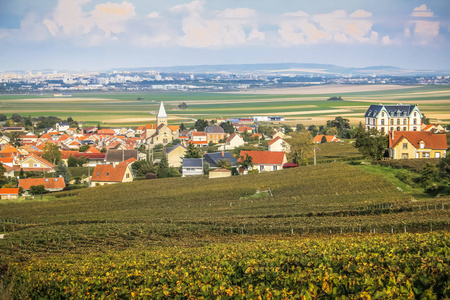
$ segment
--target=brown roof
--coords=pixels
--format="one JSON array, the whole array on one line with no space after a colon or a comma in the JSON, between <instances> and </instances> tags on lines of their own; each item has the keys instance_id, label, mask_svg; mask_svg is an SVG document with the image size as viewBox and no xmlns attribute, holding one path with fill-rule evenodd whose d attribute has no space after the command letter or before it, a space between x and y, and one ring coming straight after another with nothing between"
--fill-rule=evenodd
<instances>
[{"instance_id":1,"label":"brown roof","mask_svg":"<svg viewBox=\"0 0 450 300\"><path fill-rule=\"evenodd\" d=\"M423 141L425 145L423 146L427 149L448 149L447 142L447 138L445 134L434 134L429 131L390 131L389 134L389 147L391 148L395 147L398 143L402 141L403 138L407 139L415 148L420 149L420 142Z\"/></svg>"},{"instance_id":2,"label":"brown roof","mask_svg":"<svg viewBox=\"0 0 450 300\"><path fill-rule=\"evenodd\" d=\"M26 179L19 179L19 187L21 187L25 190L29 190L32 186L44 185L45 189L64 189L66 185L63 178L30 178Z\"/></svg>"},{"instance_id":3,"label":"brown roof","mask_svg":"<svg viewBox=\"0 0 450 300\"><path fill-rule=\"evenodd\" d=\"M240 138L240 136L234 133L233 133L226 139L226 143L229 143L234 137L239 136Z\"/></svg>"},{"instance_id":4,"label":"brown roof","mask_svg":"<svg viewBox=\"0 0 450 300\"><path fill-rule=\"evenodd\" d=\"M331 142L339 140L334 136L326 135L325 136L327 140L327 142ZM314 142L319 143L321 142L322 138L325 135L316 135L313 140Z\"/></svg>"},{"instance_id":5,"label":"brown roof","mask_svg":"<svg viewBox=\"0 0 450 300\"><path fill-rule=\"evenodd\" d=\"M91 181L108 182L122 182L123 179L126 171L128 167L128 165L124 164L119 164L115 166L111 164L105 164L103 165L96 165L95 169L94 169Z\"/></svg>"},{"instance_id":6,"label":"brown roof","mask_svg":"<svg viewBox=\"0 0 450 300\"><path fill-rule=\"evenodd\" d=\"M33 153L32 153L29 155L21 161L21 163L28 159L29 158L33 158L37 160L43 164L49 167L49 168L53 168L56 166L54 165L43 158Z\"/></svg>"},{"instance_id":7,"label":"brown roof","mask_svg":"<svg viewBox=\"0 0 450 300\"><path fill-rule=\"evenodd\" d=\"M206 132L191 132L191 135L194 136L206 136Z\"/></svg>"},{"instance_id":8,"label":"brown roof","mask_svg":"<svg viewBox=\"0 0 450 300\"><path fill-rule=\"evenodd\" d=\"M122 162L128 159L133 157L137 159L138 157L138 150L122 150L108 149L106 153L106 158L104 159L108 162Z\"/></svg>"},{"instance_id":9,"label":"brown roof","mask_svg":"<svg viewBox=\"0 0 450 300\"><path fill-rule=\"evenodd\" d=\"M273 144L277 141L280 140L282 140L279 136L275 138L269 142L268 141L268 145L272 145Z\"/></svg>"},{"instance_id":10,"label":"brown roof","mask_svg":"<svg viewBox=\"0 0 450 300\"><path fill-rule=\"evenodd\" d=\"M145 127L146 130L151 129L156 129L157 127L157 125L155 124L146 124Z\"/></svg>"},{"instance_id":11,"label":"brown roof","mask_svg":"<svg viewBox=\"0 0 450 300\"><path fill-rule=\"evenodd\" d=\"M252 162L255 164L276 165L280 165L284 163L283 162L285 156L285 152L279 151L244 151L244 150L240 152L240 156L242 156L245 158L247 153L251 158L252 156ZM242 162L241 157L238 162Z\"/></svg>"}]
</instances>

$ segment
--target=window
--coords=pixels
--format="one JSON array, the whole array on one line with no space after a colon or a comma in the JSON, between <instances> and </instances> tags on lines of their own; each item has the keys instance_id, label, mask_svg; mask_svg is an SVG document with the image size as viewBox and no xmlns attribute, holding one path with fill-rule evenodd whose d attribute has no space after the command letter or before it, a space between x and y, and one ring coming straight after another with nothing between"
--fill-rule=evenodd
<instances>
[{"instance_id":1,"label":"window","mask_svg":"<svg viewBox=\"0 0 450 300\"><path fill-rule=\"evenodd\" d=\"M440 152L436 152L435 154L435 158L440 158Z\"/></svg>"},{"instance_id":2,"label":"window","mask_svg":"<svg viewBox=\"0 0 450 300\"><path fill-rule=\"evenodd\" d=\"M416 117L417 116L417 112L414 112L414 117Z\"/></svg>"},{"instance_id":3,"label":"window","mask_svg":"<svg viewBox=\"0 0 450 300\"><path fill-rule=\"evenodd\" d=\"M400 119L397 119L397 125L400 125Z\"/></svg>"},{"instance_id":4,"label":"window","mask_svg":"<svg viewBox=\"0 0 450 300\"><path fill-rule=\"evenodd\" d=\"M390 121L390 125L394 125L394 120L392 118Z\"/></svg>"},{"instance_id":5,"label":"window","mask_svg":"<svg viewBox=\"0 0 450 300\"><path fill-rule=\"evenodd\" d=\"M262 165L259 166L259 170L261 173L264 169L264 166Z\"/></svg>"},{"instance_id":6,"label":"window","mask_svg":"<svg viewBox=\"0 0 450 300\"><path fill-rule=\"evenodd\" d=\"M390 131L394 131L394 128L392 127L391 126Z\"/></svg>"},{"instance_id":7,"label":"window","mask_svg":"<svg viewBox=\"0 0 450 300\"><path fill-rule=\"evenodd\" d=\"M33 163L33 167L38 167L41 166L37 163Z\"/></svg>"},{"instance_id":8,"label":"window","mask_svg":"<svg viewBox=\"0 0 450 300\"><path fill-rule=\"evenodd\" d=\"M131 174L127 173L126 176L126 178L129 178L129 175Z\"/></svg>"},{"instance_id":9,"label":"window","mask_svg":"<svg viewBox=\"0 0 450 300\"><path fill-rule=\"evenodd\" d=\"M400 127L398 126L396 130L399 131L400 131Z\"/></svg>"},{"instance_id":10,"label":"window","mask_svg":"<svg viewBox=\"0 0 450 300\"><path fill-rule=\"evenodd\" d=\"M401 156L402 159L408 159L408 154L407 153L403 153Z\"/></svg>"},{"instance_id":11,"label":"window","mask_svg":"<svg viewBox=\"0 0 450 300\"><path fill-rule=\"evenodd\" d=\"M24 168L28 168L29 167L29 163L23 163L22 166Z\"/></svg>"},{"instance_id":12,"label":"window","mask_svg":"<svg viewBox=\"0 0 450 300\"><path fill-rule=\"evenodd\" d=\"M105 175L108 176L109 176L109 172Z\"/></svg>"},{"instance_id":13,"label":"window","mask_svg":"<svg viewBox=\"0 0 450 300\"><path fill-rule=\"evenodd\" d=\"M428 152L424 152L423 154L423 158L430 158L430 153Z\"/></svg>"},{"instance_id":14,"label":"window","mask_svg":"<svg viewBox=\"0 0 450 300\"><path fill-rule=\"evenodd\" d=\"M413 124L416 125L417 125L417 119L413 119Z\"/></svg>"},{"instance_id":15,"label":"window","mask_svg":"<svg viewBox=\"0 0 450 300\"><path fill-rule=\"evenodd\" d=\"M417 131L417 128L415 127L413 127L413 131Z\"/></svg>"},{"instance_id":16,"label":"window","mask_svg":"<svg viewBox=\"0 0 450 300\"><path fill-rule=\"evenodd\" d=\"M383 118L381 121L381 125L385 125L385 120Z\"/></svg>"},{"instance_id":17,"label":"window","mask_svg":"<svg viewBox=\"0 0 450 300\"><path fill-rule=\"evenodd\" d=\"M273 170L275 171L279 169L278 168L277 166L273 166Z\"/></svg>"},{"instance_id":18,"label":"window","mask_svg":"<svg viewBox=\"0 0 450 300\"><path fill-rule=\"evenodd\" d=\"M422 142L420 142L420 148L423 149L425 148L425 144L422 140Z\"/></svg>"},{"instance_id":19,"label":"window","mask_svg":"<svg viewBox=\"0 0 450 300\"><path fill-rule=\"evenodd\" d=\"M403 131L407 131L407 127L403 127Z\"/></svg>"},{"instance_id":20,"label":"window","mask_svg":"<svg viewBox=\"0 0 450 300\"><path fill-rule=\"evenodd\" d=\"M407 143L403 143L403 149L407 149L408 148L408 144Z\"/></svg>"},{"instance_id":21,"label":"window","mask_svg":"<svg viewBox=\"0 0 450 300\"><path fill-rule=\"evenodd\" d=\"M383 118L385 115L383 111L381 115Z\"/></svg>"},{"instance_id":22,"label":"window","mask_svg":"<svg viewBox=\"0 0 450 300\"><path fill-rule=\"evenodd\" d=\"M385 128L383 126L381 129L382 134L383 133L385 133Z\"/></svg>"},{"instance_id":23,"label":"window","mask_svg":"<svg viewBox=\"0 0 450 300\"><path fill-rule=\"evenodd\" d=\"M407 123L407 119L403 119L403 125L406 125Z\"/></svg>"}]
</instances>

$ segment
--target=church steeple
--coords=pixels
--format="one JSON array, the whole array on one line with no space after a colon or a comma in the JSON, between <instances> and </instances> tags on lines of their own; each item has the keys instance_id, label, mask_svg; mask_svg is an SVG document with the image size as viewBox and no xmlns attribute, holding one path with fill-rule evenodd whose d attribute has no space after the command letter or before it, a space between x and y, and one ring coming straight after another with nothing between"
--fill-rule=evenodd
<instances>
[{"instance_id":1,"label":"church steeple","mask_svg":"<svg viewBox=\"0 0 450 300\"><path fill-rule=\"evenodd\" d=\"M157 116L156 120L157 122L157 126L161 125L159 124L163 124L167 125L167 115L164 107L163 102L161 102L159 110Z\"/></svg>"}]
</instances>

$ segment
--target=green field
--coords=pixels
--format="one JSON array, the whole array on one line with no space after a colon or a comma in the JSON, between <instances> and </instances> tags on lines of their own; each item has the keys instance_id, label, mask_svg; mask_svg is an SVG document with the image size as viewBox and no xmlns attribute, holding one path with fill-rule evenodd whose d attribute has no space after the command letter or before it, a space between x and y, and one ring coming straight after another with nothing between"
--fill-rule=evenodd
<instances>
[{"instance_id":1,"label":"green field","mask_svg":"<svg viewBox=\"0 0 450 300\"><path fill-rule=\"evenodd\" d=\"M137 126L154 121L155 116L148 112L156 112L160 101L164 101L171 123L190 122L194 119L202 118L206 119L261 115L284 115L286 123L294 125L298 123L320 125L337 116L342 116L350 119L352 124L356 124L363 119L364 114L370 104L387 103L398 103L419 104L420 110L434 121L446 124L450 122L450 88L445 86L425 86L413 88L375 91L338 93L346 101L325 101L331 96L336 95L331 88L324 87L324 94L279 94L269 95L265 94L210 93L186 92L118 93L75 94L70 98L55 98L51 95L0 95L0 108L3 113L9 116L15 113L32 117L53 115L63 118L71 117L77 120L93 124L99 122L112 126L123 125ZM177 105L184 101L188 106L188 110L178 110Z\"/></svg>"},{"instance_id":2,"label":"green field","mask_svg":"<svg viewBox=\"0 0 450 300\"><path fill-rule=\"evenodd\" d=\"M450 197L416 199L400 190L382 175L369 173L357 167L341 163L330 163L266 173L219 179L209 179L201 177L156 179L56 193L42 200L11 201L0 204L0 227L5 235L0 241L0 293L16 299L93 298L180 298L217 297L225 299L241 296L285 299L297 296L331 298L346 295L351 299L377 295L383 298L435 295L439 298L449 295L448 285L443 284L449 277L449 258L446 250L450 244L448 232L450 224ZM261 196L255 197L257 190L268 191Z\"/></svg>"}]
</instances>

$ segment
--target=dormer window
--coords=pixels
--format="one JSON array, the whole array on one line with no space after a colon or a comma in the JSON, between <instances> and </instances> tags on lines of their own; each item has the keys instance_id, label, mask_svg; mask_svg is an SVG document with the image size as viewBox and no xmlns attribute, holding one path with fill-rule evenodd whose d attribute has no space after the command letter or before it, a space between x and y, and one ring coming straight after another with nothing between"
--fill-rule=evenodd
<instances>
[{"instance_id":1,"label":"dormer window","mask_svg":"<svg viewBox=\"0 0 450 300\"><path fill-rule=\"evenodd\" d=\"M414 112L414 117L417 117L417 112Z\"/></svg>"},{"instance_id":2,"label":"dormer window","mask_svg":"<svg viewBox=\"0 0 450 300\"><path fill-rule=\"evenodd\" d=\"M420 143L420 148L423 149L425 148L425 144L422 140Z\"/></svg>"},{"instance_id":3,"label":"dormer window","mask_svg":"<svg viewBox=\"0 0 450 300\"><path fill-rule=\"evenodd\" d=\"M109 176L109 172L105 175L108 176Z\"/></svg>"},{"instance_id":4,"label":"dormer window","mask_svg":"<svg viewBox=\"0 0 450 300\"><path fill-rule=\"evenodd\" d=\"M383 118L385 115L383 111L381 115Z\"/></svg>"}]
</instances>

